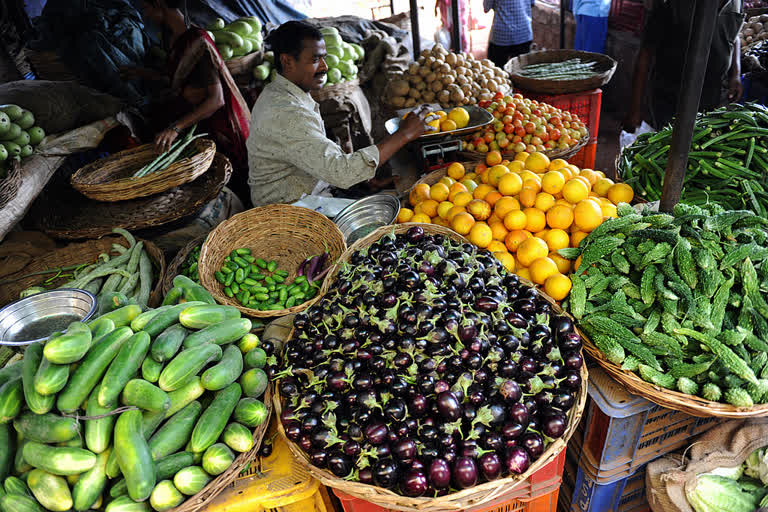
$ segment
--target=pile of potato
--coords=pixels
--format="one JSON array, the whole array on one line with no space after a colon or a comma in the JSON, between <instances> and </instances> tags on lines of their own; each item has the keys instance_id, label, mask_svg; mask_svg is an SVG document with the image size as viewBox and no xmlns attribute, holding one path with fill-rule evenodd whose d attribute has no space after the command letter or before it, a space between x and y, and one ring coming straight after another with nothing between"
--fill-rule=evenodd
<instances>
[{"instance_id":1,"label":"pile of potato","mask_svg":"<svg viewBox=\"0 0 768 512\"><path fill-rule=\"evenodd\" d=\"M482 100L490 100L497 91L505 92L509 90L509 77L507 73L487 59L477 60L471 54L450 52L437 43L431 50L423 50L418 60L410 65L407 72L394 76L387 86L387 99L390 105L396 108L408 108L423 103L438 103L444 108L474 104Z\"/></svg>"},{"instance_id":2,"label":"pile of potato","mask_svg":"<svg viewBox=\"0 0 768 512\"><path fill-rule=\"evenodd\" d=\"M743 25L740 32L741 48L741 52L745 53L750 45L758 42L762 40L768 39L768 14L763 14L758 16L754 16L748 19Z\"/></svg>"}]
</instances>

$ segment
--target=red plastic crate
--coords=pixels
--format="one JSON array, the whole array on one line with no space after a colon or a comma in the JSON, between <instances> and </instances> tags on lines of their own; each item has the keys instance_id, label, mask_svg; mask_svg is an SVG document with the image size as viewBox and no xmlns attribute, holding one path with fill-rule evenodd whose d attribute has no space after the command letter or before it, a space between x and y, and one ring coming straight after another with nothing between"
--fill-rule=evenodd
<instances>
[{"instance_id":1,"label":"red plastic crate","mask_svg":"<svg viewBox=\"0 0 768 512\"><path fill-rule=\"evenodd\" d=\"M468 508L463 512L554 512L557 504L559 487L561 483L566 457L566 450L562 450L554 460L540 469L522 484L511 492L485 504ZM338 497L342 504L345 512L388 512L388 509L333 489L334 494Z\"/></svg>"},{"instance_id":2,"label":"red plastic crate","mask_svg":"<svg viewBox=\"0 0 768 512\"><path fill-rule=\"evenodd\" d=\"M581 120L587 127L589 131L589 143L596 143L598 138L599 124L601 108L602 94L602 89L594 89L594 90L576 93L556 95L544 95L521 90L516 92L522 93L524 97L546 103L565 111L578 115Z\"/></svg>"},{"instance_id":3,"label":"red plastic crate","mask_svg":"<svg viewBox=\"0 0 768 512\"><path fill-rule=\"evenodd\" d=\"M596 152L597 142L589 142L572 157L567 161L581 169L594 169Z\"/></svg>"}]
</instances>

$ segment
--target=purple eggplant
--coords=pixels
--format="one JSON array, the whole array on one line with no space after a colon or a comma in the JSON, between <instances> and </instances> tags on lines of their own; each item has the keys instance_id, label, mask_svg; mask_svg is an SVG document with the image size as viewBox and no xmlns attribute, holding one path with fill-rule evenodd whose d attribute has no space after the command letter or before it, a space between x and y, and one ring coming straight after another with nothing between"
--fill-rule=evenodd
<instances>
[{"instance_id":1,"label":"purple eggplant","mask_svg":"<svg viewBox=\"0 0 768 512\"><path fill-rule=\"evenodd\" d=\"M530 467L531 461L529 454L525 449L519 446L514 446L506 450L505 457L505 465L508 472L512 474L522 474Z\"/></svg>"},{"instance_id":2,"label":"purple eggplant","mask_svg":"<svg viewBox=\"0 0 768 512\"><path fill-rule=\"evenodd\" d=\"M430 484L437 489L447 488L451 482L451 472L449 464L444 459L436 458L430 464L428 472L428 479Z\"/></svg>"},{"instance_id":3,"label":"purple eggplant","mask_svg":"<svg viewBox=\"0 0 768 512\"><path fill-rule=\"evenodd\" d=\"M477 482L478 476L477 466L474 459L467 457L458 457L453 464L452 473L455 484L459 489L462 489L474 486Z\"/></svg>"}]
</instances>

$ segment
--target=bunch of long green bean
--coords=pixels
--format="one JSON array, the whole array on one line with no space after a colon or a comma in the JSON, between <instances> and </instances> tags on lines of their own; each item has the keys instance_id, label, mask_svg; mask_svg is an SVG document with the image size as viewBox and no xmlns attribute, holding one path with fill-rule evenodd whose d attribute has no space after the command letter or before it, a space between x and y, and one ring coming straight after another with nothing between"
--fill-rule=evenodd
<instances>
[{"instance_id":1,"label":"bunch of long green bean","mask_svg":"<svg viewBox=\"0 0 768 512\"><path fill-rule=\"evenodd\" d=\"M167 168L174 163L190 156L195 153L191 149L187 149L194 140L206 136L207 134L200 134L193 136L197 125L193 125L184 137L180 138L173 143L168 150L162 153L155 159L137 171L133 177L142 177L148 174L160 171Z\"/></svg>"},{"instance_id":2,"label":"bunch of long green bean","mask_svg":"<svg viewBox=\"0 0 768 512\"><path fill-rule=\"evenodd\" d=\"M598 64L594 61L584 61L578 58L557 62L551 62L526 65L518 72L519 75L528 78L546 80L575 80L588 78L596 74L595 66Z\"/></svg>"},{"instance_id":3,"label":"bunch of long green bean","mask_svg":"<svg viewBox=\"0 0 768 512\"><path fill-rule=\"evenodd\" d=\"M749 209L764 217L768 211L768 109L760 104L748 103L718 109L698 116L696 123L680 201L700 205L710 202L716 202L728 209ZM659 132L643 134L630 146L624 149L619 159L618 168L619 175L644 199L654 201L660 199L673 129L668 126Z\"/></svg>"}]
</instances>

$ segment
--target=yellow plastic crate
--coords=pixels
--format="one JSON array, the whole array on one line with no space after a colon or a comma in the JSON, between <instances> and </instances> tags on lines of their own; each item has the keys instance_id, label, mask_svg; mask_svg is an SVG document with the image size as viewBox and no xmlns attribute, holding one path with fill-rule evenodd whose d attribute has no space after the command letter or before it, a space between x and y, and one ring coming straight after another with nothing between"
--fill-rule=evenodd
<instances>
[{"instance_id":1,"label":"yellow plastic crate","mask_svg":"<svg viewBox=\"0 0 768 512\"><path fill-rule=\"evenodd\" d=\"M295 461L289 449L280 436L274 436L273 453L268 457L257 458L238 478L201 512L333 512L334 508L331 504L324 486L310 475L308 471ZM269 438L274 429L272 428L265 438Z\"/></svg>"}]
</instances>

